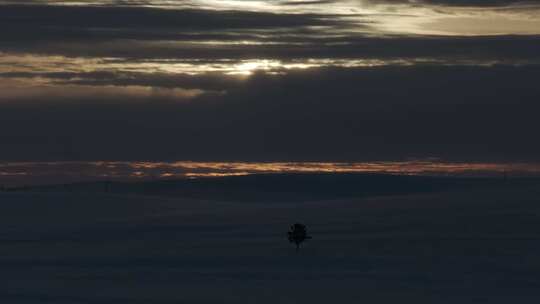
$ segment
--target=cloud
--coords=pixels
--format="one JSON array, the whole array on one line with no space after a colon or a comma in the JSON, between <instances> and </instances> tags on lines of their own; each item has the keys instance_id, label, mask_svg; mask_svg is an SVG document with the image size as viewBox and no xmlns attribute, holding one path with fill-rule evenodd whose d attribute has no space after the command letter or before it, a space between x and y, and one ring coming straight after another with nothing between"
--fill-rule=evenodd
<instances>
[{"instance_id":1,"label":"cloud","mask_svg":"<svg viewBox=\"0 0 540 304\"><path fill-rule=\"evenodd\" d=\"M237 30L286 29L313 26L323 27L344 26L346 22L332 15L306 14L279 14L267 12L232 11L223 11L192 9L171 10L143 7L119 7L115 6L101 7L43 6L5 5L0 11L0 27L10 27L10 31L3 31L0 37L4 40L23 40L27 39L50 40L131 38L150 39L173 39L177 34L188 33L196 34L201 31L207 32L224 33Z\"/></svg>"},{"instance_id":2,"label":"cloud","mask_svg":"<svg viewBox=\"0 0 540 304\"><path fill-rule=\"evenodd\" d=\"M426 53L424 57L414 57L420 54L413 49L408 54L403 43L399 53L384 53L385 43L378 44L378 48L360 58L335 56L325 58L276 56L272 59L228 59L194 58L190 59L128 58L65 57L61 56L3 54L0 58L0 87L3 93L0 100L11 100L15 97L28 101L30 97L46 94L70 94L85 100L91 99L97 95L126 94L130 92L134 100L139 100L159 94L186 99L202 94L216 94L221 95L249 83L251 78L260 75L284 75L304 70L315 74L317 70L336 68L370 71L374 68L415 66L422 67L468 66L473 67L519 67L536 66L540 64L539 52L534 52L525 48L518 49L521 53L516 52L513 48L504 56L487 53L490 43L484 42L483 49L475 50L479 53L475 56L471 53L475 48L469 48L470 54L463 56L458 52L435 47L440 41L427 48L433 53ZM494 44L499 52L505 49L498 38ZM455 42L452 46L457 51L463 51ZM419 46L425 47L429 43L425 42ZM508 46L516 46L515 42Z\"/></svg>"},{"instance_id":3,"label":"cloud","mask_svg":"<svg viewBox=\"0 0 540 304\"><path fill-rule=\"evenodd\" d=\"M540 47L535 8L525 13L524 6L533 7L537 2L492 1L375 1L226 1L166 1L91 1L79 6L62 1L24 1L25 5L0 4L0 48L0 139L3 144L0 159L15 160L120 159L279 160L358 160L437 156L458 159L538 159L540 147L533 139L540 126L534 116L538 112Z\"/></svg>"},{"instance_id":4,"label":"cloud","mask_svg":"<svg viewBox=\"0 0 540 304\"><path fill-rule=\"evenodd\" d=\"M463 160L538 160L540 147L534 139L540 126L535 116L540 109L537 101L540 93L537 83L540 72L539 66L513 67L426 67L413 66L409 67L381 67L369 69L324 69L297 71L284 75L270 75L258 74L235 86L231 86L225 95L200 95L188 103L172 103L161 96L148 97L142 103L132 103L127 96L96 96L94 101L65 96L60 101L58 96L35 98L32 104L3 103L0 107L0 138L4 144L0 159L13 160L115 159L192 160L346 160L401 159L409 157L438 157ZM68 155L58 138L69 139L72 153Z\"/></svg>"},{"instance_id":5,"label":"cloud","mask_svg":"<svg viewBox=\"0 0 540 304\"><path fill-rule=\"evenodd\" d=\"M397 4L420 5L433 5L456 6L472 6L479 7L502 6L522 5L527 4L540 4L540 1L536 0L362 0L362 2L372 3L377 4Z\"/></svg>"},{"instance_id":6,"label":"cloud","mask_svg":"<svg viewBox=\"0 0 540 304\"><path fill-rule=\"evenodd\" d=\"M22 104L38 102L43 99L61 101L68 100L80 102L90 101L98 103L102 100L107 101L111 99L120 100L124 100L129 103L140 102L145 102L149 99L155 98L177 102L186 101L205 94L220 93L218 92L208 92L198 89L188 89L176 87L170 88L159 86L148 86L132 84L126 85L101 84L97 86L88 84L79 84L71 83L59 86L53 84L42 78L39 78L32 81L22 78L3 78L0 87L2 93L0 96L0 102L6 102Z\"/></svg>"}]
</instances>

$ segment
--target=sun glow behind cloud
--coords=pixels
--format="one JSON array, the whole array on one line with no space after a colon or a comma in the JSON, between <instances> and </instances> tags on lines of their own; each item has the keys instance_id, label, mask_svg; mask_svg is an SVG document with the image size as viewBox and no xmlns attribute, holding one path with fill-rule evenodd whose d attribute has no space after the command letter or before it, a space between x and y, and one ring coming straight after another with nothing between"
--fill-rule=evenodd
<instances>
[{"instance_id":1,"label":"sun glow behind cloud","mask_svg":"<svg viewBox=\"0 0 540 304\"><path fill-rule=\"evenodd\" d=\"M85 21L73 27L72 19L65 22L46 18L35 25L46 33L55 27L54 38L79 27L82 35L91 34L102 38L92 42L92 47L79 40L49 41L42 47L46 50L35 54L33 44L24 51L0 51L0 78L16 78L20 81L27 80L29 86L41 85L58 86L69 84L79 85L81 80L77 75L61 78L61 74L109 73L121 78L155 74L188 75L220 74L225 76L244 77L257 73L282 74L288 71L331 67L352 68L413 65L418 64L491 66L499 64L512 65L538 64L538 62L510 58L503 60L486 56L463 57L464 50L445 50L459 54L460 58L403 55L397 51L393 56L377 57L377 53L388 51L386 49L366 51L360 38L374 36L389 40L406 37L393 35L474 35L540 33L540 10L536 5L503 7L468 7L436 5L423 2L412 5L403 1L355 1L349 0L325 2L301 1L250 1L226 0L170 1L157 0L137 1L22 1L26 4L61 6L90 6L102 9L141 7L152 8L157 16L163 11L191 11L186 15L163 15L169 19L165 24L159 23L160 18L149 18L147 26L130 30L115 23L100 24L98 10L88 17L84 11L76 11ZM232 17L237 27L222 31L221 26L227 26ZM185 16L194 24L174 23ZM252 27L253 22L263 17L269 18L267 22L257 23ZM201 11L222 11L226 14L206 14ZM141 17L148 16L138 10L129 12ZM206 22L196 22L200 18L209 18L210 28ZM299 23L289 23L297 18L306 18ZM0 4L16 3L12 1L0 1ZM253 11L267 15L252 15ZM155 35L165 35L156 40Z\"/></svg>"},{"instance_id":2,"label":"sun glow behind cloud","mask_svg":"<svg viewBox=\"0 0 540 304\"><path fill-rule=\"evenodd\" d=\"M272 74L285 74L291 71L325 68L368 68L388 66L410 66L418 64L431 65L492 66L502 63L496 60L464 60L444 61L432 58L386 59L376 59L314 58L287 60L269 59L253 59L239 60L219 59L215 60L179 59L157 59L129 60L122 58L96 58L30 55L0 54L0 87L2 91L0 101L25 101L45 96L72 100L91 100L99 96L99 100L110 98L128 97L132 101L143 100L148 97L183 100L192 99L207 94L226 94L228 89L227 85L217 88L211 88L178 82L171 86L172 80L167 81L164 86L152 80L155 75L162 75L167 79L173 79L177 76L194 77L218 77L241 81L257 73ZM504 64L518 65L527 63L513 60ZM147 84L143 79L149 78Z\"/></svg>"}]
</instances>

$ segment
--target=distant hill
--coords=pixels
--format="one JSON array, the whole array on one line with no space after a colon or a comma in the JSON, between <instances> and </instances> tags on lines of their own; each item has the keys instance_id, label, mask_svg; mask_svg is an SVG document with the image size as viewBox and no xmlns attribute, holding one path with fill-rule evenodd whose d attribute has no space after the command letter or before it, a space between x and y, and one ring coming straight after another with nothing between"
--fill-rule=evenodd
<instances>
[{"instance_id":1,"label":"distant hill","mask_svg":"<svg viewBox=\"0 0 540 304\"><path fill-rule=\"evenodd\" d=\"M105 192L123 194L131 194L153 196L174 196L214 200L233 201L273 201L322 200L340 198L407 194L412 193L434 192L481 187L497 187L512 183L538 183L539 179L516 179L508 181L492 178L469 178L392 175L378 174L319 173L315 174L268 174L222 177L211 177L192 179L164 180L135 182L100 182L34 187L26 189L26 191L51 192Z\"/></svg>"}]
</instances>

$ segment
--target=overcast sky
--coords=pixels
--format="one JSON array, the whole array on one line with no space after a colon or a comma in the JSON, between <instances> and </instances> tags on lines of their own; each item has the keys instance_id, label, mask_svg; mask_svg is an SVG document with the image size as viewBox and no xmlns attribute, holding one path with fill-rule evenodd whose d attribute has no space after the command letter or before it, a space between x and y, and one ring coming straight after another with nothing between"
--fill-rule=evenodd
<instances>
[{"instance_id":1,"label":"overcast sky","mask_svg":"<svg viewBox=\"0 0 540 304\"><path fill-rule=\"evenodd\" d=\"M538 139L540 104L540 1L486 0L307 0L301 1L273 0L83 1L0 1L0 160L187 160L336 161L391 160L436 157L451 160L474 161L540 161L540 143Z\"/></svg>"}]
</instances>

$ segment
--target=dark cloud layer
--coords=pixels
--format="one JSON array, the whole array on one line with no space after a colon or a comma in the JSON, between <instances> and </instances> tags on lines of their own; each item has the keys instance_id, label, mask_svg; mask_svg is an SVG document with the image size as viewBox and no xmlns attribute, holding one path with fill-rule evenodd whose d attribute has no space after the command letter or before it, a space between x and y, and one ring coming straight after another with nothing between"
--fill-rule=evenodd
<instances>
[{"instance_id":1,"label":"dark cloud layer","mask_svg":"<svg viewBox=\"0 0 540 304\"><path fill-rule=\"evenodd\" d=\"M139 58L185 58L208 59L272 58L281 59L304 58L431 58L536 59L540 56L540 44L537 36L499 36L467 37L400 35L376 35L360 31L369 29L376 22L356 14L354 21L344 19L332 14L320 14L304 13L292 14L239 11L217 11L194 9L168 10L156 8L112 6L88 7L5 5L0 9L0 27L10 30L0 31L0 51L72 56ZM222 44L204 44L209 41L218 41ZM245 41L256 42L246 46Z\"/></svg>"},{"instance_id":2,"label":"dark cloud layer","mask_svg":"<svg viewBox=\"0 0 540 304\"><path fill-rule=\"evenodd\" d=\"M538 160L540 146L535 139L540 125L535 115L540 111L538 100L540 89L537 85L540 67L517 68L505 67L486 68L472 67L388 67L372 69L332 69L298 72L280 76L256 75L244 84L231 89L226 97L201 97L188 103L179 104L170 100L150 99L142 103L131 103L124 100L73 102L41 99L32 104L3 104L0 113L0 138L4 144L0 154L1 159L40 159L54 160L77 159L120 159L269 160L341 160L394 159L437 156L451 159Z\"/></svg>"},{"instance_id":3,"label":"dark cloud layer","mask_svg":"<svg viewBox=\"0 0 540 304\"><path fill-rule=\"evenodd\" d=\"M249 30L282 28L286 29L310 26L335 26L344 25L344 21L335 18L331 15L301 14L282 14L240 11L220 11L189 9L174 10L140 7L90 7L5 5L0 9L0 26L11 29L7 31L2 31L0 35L3 41L24 39L51 40L75 40L123 38L140 39L171 39L182 33L215 32L224 34L232 30Z\"/></svg>"}]
</instances>

